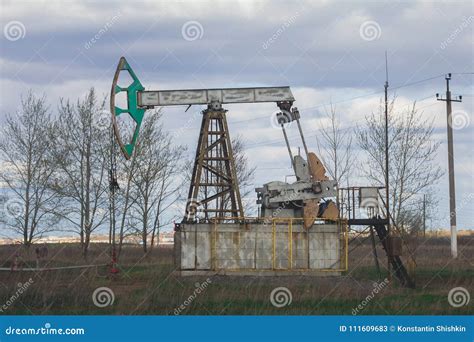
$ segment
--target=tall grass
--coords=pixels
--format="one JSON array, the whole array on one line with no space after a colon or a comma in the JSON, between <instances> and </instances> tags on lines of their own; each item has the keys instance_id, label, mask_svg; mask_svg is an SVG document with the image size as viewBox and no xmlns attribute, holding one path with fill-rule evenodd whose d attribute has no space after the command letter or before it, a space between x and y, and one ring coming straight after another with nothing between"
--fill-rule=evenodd
<instances>
[{"instance_id":1,"label":"tall grass","mask_svg":"<svg viewBox=\"0 0 474 342\"><path fill-rule=\"evenodd\" d=\"M1 314L45 315L50 314L108 314L131 315L146 314L173 315L176 308L184 304L196 288L196 284L204 281L207 277L180 277L175 275L171 247L157 248L145 256L139 247L129 246L124 249L120 261L120 273L113 277L106 266L88 269L45 271L41 272L0 272L0 305L6 303L21 283L26 283L31 276L34 282L28 289ZM180 315L264 315L351 314L354 307L361 303L371 291L379 276L375 270L370 243L362 243L350 255L349 271L341 277L310 277L298 276L276 277L261 277L213 276L208 287L181 311ZM449 291L452 287L463 286L474 296L474 238L462 237L459 242L460 258L452 261L449 256L449 241L445 238L434 238L418 241L416 278L417 289L411 290L400 287L395 279L369 302L359 314L474 314L473 303L460 308L452 308L446 299ZM48 259L40 262L45 266L77 265L84 264L79 245L50 245ZM15 254L19 252L24 265L36 265L34 252L22 249L17 246L0 246L0 260L3 267L9 267ZM95 289L103 286L113 289L115 299L114 304L101 309L93 304L92 295ZM269 300L270 293L275 287L288 287L292 294L292 304L281 308L274 307ZM102 264L110 261L107 245L93 244L87 263ZM382 269L381 278L387 277L384 267L386 262L381 248L378 252Z\"/></svg>"}]
</instances>

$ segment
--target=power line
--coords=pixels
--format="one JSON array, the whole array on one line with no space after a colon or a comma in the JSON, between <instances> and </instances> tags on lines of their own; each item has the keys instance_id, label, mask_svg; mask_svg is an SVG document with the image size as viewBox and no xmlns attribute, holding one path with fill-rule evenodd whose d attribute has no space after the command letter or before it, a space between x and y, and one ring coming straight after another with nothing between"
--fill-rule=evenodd
<instances>
[{"instance_id":1,"label":"power line","mask_svg":"<svg viewBox=\"0 0 474 342\"><path fill-rule=\"evenodd\" d=\"M275 139L268 141L268 140L251 143L246 146L248 148L253 148L262 146L271 145L281 142L281 139ZM308 135L306 136L308 137L313 137L317 136L319 132L323 129L319 127L316 128L314 128L310 130L316 133ZM358 119L347 121L345 122L354 123L359 123L364 122L363 118L359 119ZM341 129L342 131L353 129L357 127L357 125L351 125ZM417 110L419 110L436 105L437 103L436 101L435 103L424 106L417 108ZM292 141L299 138L299 135L293 135L288 137L289 140ZM414 101L416 102L420 102L427 99L432 97L432 95L428 96Z\"/></svg>"},{"instance_id":2,"label":"power line","mask_svg":"<svg viewBox=\"0 0 474 342\"><path fill-rule=\"evenodd\" d=\"M398 86L391 88L394 90L402 88L407 87L418 84L444 76L444 74L440 74L440 75L433 76L428 78L417 81L416 81L409 83L408 83Z\"/></svg>"},{"instance_id":3,"label":"power line","mask_svg":"<svg viewBox=\"0 0 474 342\"><path fill-rule=\"evenodd\" d=\"M329 105L334 104L344 103L347 102L351 102L358 99L374 95L382 93L384 93L380 91L379 91L371 93L362 95L361 95L354 97L334 102L323 104L311 107L303 108L299 110L306 110L315 109Z\"/></svg>"},{"instance_id":4,"label":"power line","mask_svg":"<svg viewBox=\"0 0 474 342\"><path fill-rule=\"evenodd\" d=\"M349 98L339 100L339 101L322 104L315 106L303 108L300 108L300 111L316 109L327 106L333 104L337 104L355 101L355 100L383 93L383 91L378 91L369 93ZM418 84L438 78L444 76L444 74L434 76L430 77L420 80L400 85L392 88L394 90L395 90L407 87ZM233 125L262 119L270 117L267 115L263 115L265 116L260 116L249 119L234 121L229 121L229 124ZM194 129L190 127L186 127L182 129ZM427 97L420 100L419 101L426 99ZM470 75L472 73L465 73ZM457 73L460 74L464 74L464 73Z\"/></svg>"},{"instance_id":5,"label":"power line","mask_svg":"<svg viewBox=\"0 0 474 342\"><path fill-rule=\"evenodd\" d=\"M304 108L299 110L315 109L324 106L328 105L341 103L348 102L361 98L384 93L384 91L378 91L372 93L361 95L351 98L341 100L336 102L332 102L327 104L322 104L317 106ZM420 80L409 83L404 84L394 87L391 88L395 90L407 87L425 82L431 80L444 76L444 74L441 74L434 76Z\"/></svg>"}]
</instances>

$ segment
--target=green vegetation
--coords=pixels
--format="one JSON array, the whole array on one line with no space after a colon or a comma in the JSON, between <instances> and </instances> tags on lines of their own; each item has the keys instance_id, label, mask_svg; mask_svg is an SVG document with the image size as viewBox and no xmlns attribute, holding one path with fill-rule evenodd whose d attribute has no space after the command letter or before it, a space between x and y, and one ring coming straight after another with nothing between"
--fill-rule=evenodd
<instances>
[{"instance_id":1,"label":"green vegetation","mask_svg":"<svg viewBox=\"0 0 474 342\"><path fill-rule=\"evenodd\" d=\"M144 257L140 247L128 247L123 250L119 274L111 277L106 267L42 272L0 272L0 304L7 303L18 287L32 277L35 282L5 310L0 314L134 314L144 314L173 315L176 308L185 305L179 313L183 315L272 315L287 314L291 315L350 314L373 292L376 285L388 275L383 271L379 282L374 266L369 245L364 245L357 249L357 255L350 255L350 270L342 277L257 277L213 276L208 286L197 294L195 289L209 277L181 277L173 273L172 248L164 247L153 250ZM449 243L445 246L434 238L422 245L418 252L416 276L417 288L413 290L400 287L396 279L377 293L357 313L361 315L412 314L459 315L474 314L474 306L472 302L460 308L455 308L448 304L447 296L450 289L460 286L466 288L473 296L474 272L472 265L474 252L473 239L463 239L462 254L458 260L432 257L441 248L449 248ZM52 257L48 266L81 264L81 250L79 246L58 245L50 248ZM113 305L102 308L95 306L92 300L92 294L96 288L105 286L113 290L115 298ZM292 303L279 309L270 303L270 293L277 287L286 287L292 292ZM92 245L89 262L95 264L108 263L107 245ZM17 246L2 246L0 252L5 267ZM34 264L31 252L22 251L25 264ZM381 259L381 268L385 260Z\"/></svg>"}]
</instances>

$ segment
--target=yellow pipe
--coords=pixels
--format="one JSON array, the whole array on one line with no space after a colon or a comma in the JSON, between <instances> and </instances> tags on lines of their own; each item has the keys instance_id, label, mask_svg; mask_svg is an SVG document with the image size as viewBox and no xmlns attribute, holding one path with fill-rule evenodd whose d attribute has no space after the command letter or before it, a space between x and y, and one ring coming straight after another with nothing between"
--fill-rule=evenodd
<instances>
[{"instance_id":1,"label":"yellow pipe","mask_svg":"<svg viewBox=\"0 0 474 342\"><path fill-rule=\"evenodd\" d=\"M275 233L276 235L275 229L276 229L275 225L275 221L273 219L272 224L272 241L273 245L272 262L272 269L275 269L275 256L276 248Z\"/></svg>"},{"instance_id":2,"label":"yellow pipe","mask_svg":"<svg viewBox=\"0 0 474 342\"><path fill-rule=\"evenodd\" d=\"M217 250L217 220L215 220L214 223L214 237L213 241L211 238L212 243L213 242L212 247L211 258L212 264L212 268L214 271L217 267L217 256L216 258L217 253L216 248Z\"/></svg>"},{"instance_id":3,"label":"yellow pipe","mask_svg":"<svg viewBox=\"0 0 474 342\"><path fill-rule=\"evenodd\" d=\"M347 225L347 221L344 222L345 232L345 271L349 270L348 269L348 234Z\"/></svg>"},{"instance_id":4,"label":"yellow pipe","mask_svg":"<svg viewBox=\"0 0 474 342\"><path fill-rule=\"evenodd\" d=\"M289 235L288 239L289 247L289 269L292 269L292 219L290 219L289 224Z\"/></svg>"}]
</instances>

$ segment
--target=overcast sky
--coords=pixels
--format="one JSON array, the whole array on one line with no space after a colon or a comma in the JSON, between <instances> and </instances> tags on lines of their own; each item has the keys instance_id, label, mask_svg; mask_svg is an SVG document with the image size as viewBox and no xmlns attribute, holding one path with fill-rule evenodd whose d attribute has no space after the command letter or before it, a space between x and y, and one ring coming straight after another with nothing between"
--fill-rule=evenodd
<instances>
[{"instance_id":1,"label":"overcast sky","mask_svg":"<svg viewBox=\"0 0 474 342\"><path fill-rule=\"evenodd\" d=\"M51 1L2 1L0 17L2 27L0 64L1 110L2 121L7 113L15 112L21 96L30 89L37 94L46 94L54 111L60 97L75 99L83 96L94 85L102 95L108 93L119 57L125 55L146 89L220 88L225 87L290 85L302 117L304 129L310 148L316 150L316 139L324 111L331 102L336 104L346 129L363 124L364 116L377 109L385 80L385 64L384 53L388 51L390 94L398 97L397 108L401 109L416 101L424 116L434 118L436 127L434 139L443 143L436 160L446 171L447 163L445 103L436 101L435 94L445 92L444 73L452 72L452 93L464 95L463 102L454 104L457 125L455 131L455 159L459 228L474 228L473 195L474 160L473 97L473 36L474 14L472 2L379 1L375 2L321 1L196 1L189 2L153 1L99 1L93 2ZM256 187L271 180L283 180L291 171L281 131L272 127L271 115L276 109L274 104L228 105L230 133L244 137L250 162L257 167ZM190 153L194 152L200 122L197 114L202 108L195 107L184 113L184 108L167 108L164 112L165 127L175 135L177 141L188 146ZM446 175L437 187L439 199L439 220L432 225L436 227L448 228L448 184ZM293 126L289 133L294 148L301 146ZM361 185L358 171L354 169L354 185Z\"/></svg>"}]
</instances>

